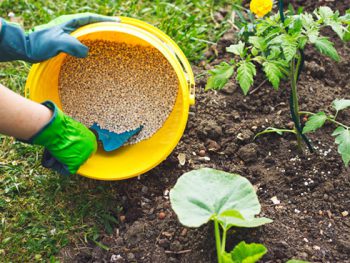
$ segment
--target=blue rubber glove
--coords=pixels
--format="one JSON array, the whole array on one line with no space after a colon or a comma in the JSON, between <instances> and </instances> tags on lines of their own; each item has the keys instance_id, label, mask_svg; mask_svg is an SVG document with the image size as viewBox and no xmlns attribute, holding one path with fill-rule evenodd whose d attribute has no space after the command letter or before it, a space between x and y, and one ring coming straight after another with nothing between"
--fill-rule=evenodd
<instances>
[{"instance_id":1,"label":"blue rubber glove","mask_svg":"<svg viewBox=\"0 0 350 263\"><path fill-rule=\"evenodd\" d=\"M2 62L7 61L22 60L33 63L41 62L55 56L61 52L67 53L73 56L82 58L87 56L88 48L69 34L82 26L93 23L100 22L119 22L120 20L115 17L110 17L89 13L83 13L79 14L62 16L55 19L48 24L36 27L32 32L26 33L18 24L9 23L2 19L1 20L0 43L0 61Z\"/></svg>"}]
</instances>

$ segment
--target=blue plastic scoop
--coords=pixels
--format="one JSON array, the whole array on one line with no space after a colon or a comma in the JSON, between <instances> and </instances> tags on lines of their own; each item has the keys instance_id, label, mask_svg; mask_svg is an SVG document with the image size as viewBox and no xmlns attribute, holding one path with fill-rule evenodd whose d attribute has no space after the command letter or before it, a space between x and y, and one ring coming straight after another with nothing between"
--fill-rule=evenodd
<instances>
[{"instance_id":1,"label":"blue plastic scoop","mask_svg":"<svg viewBox=\"0 0 350 263\"><path fill-rule=\"evenodd\" d=\"M113 151L119 148L125 144L130 138L137 134L142 130L143 126L141 126L133 130L124 132L122 133L115 133L110 131L106 129L102 129L97 123L95 123L89 128L91 129L97 133L97 139L101 141L102 143L103 149L108 152Z\"/></svg>"}]
</instances>

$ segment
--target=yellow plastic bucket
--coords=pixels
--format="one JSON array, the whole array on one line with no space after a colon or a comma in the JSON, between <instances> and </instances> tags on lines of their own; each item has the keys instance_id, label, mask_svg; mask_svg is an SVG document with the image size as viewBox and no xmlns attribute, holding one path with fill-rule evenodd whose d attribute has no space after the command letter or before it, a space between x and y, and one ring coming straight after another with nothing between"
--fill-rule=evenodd
<instances>
[{"instance_id":1,"label":"yellow plastic bucket","mask_svg":"<svg viewBox=\"0 0 350 263\"><path fill-rule=\"evenodd\" d=\"M138 45L152 46L158 49L170 63L177 75L179 82L179 86L178 95L173 110L161 128L150 138L133 145L124 146L114 152L108 153L100 149L79 169L78 174L88 177L101 180L118 180L130 178L143 174L156 166L164 160L172 151L176 146L180 139L184 131L188 118L189 106L194 104L194 77L189 63L182 51L171 38L161 31L154 27L144 22L138 20L125 17L121 17L121 22L109 22L97 23L85 26L72 33L72 35L80 40L90 39L108 40ZM58 91L58 79L61 66L66 54L63 53L47 61L33 65L29 73L26 85L26 95L31 99L38 102L42 102L46 100L52 100L61 108L61 104Z\"/></svg>"}]
</instances>

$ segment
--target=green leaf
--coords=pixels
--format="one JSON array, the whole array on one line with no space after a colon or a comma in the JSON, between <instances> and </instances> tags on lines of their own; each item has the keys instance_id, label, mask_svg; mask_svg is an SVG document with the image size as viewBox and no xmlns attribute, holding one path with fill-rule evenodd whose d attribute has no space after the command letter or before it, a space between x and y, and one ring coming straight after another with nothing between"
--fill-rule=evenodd
<instances>
[{"instance_id":1,"label":"green leaf","mask_svg":"<svg viewBox=\"0 0 350 263\"><path fill-rule=\"evenodd\" d=\"M218 216L223 217L228 217L238 219L244 220L244 218L239 211L232 209L228 210L227 210L223 212Z\"/></svg>"},{"instance_id":2,"label":"green leaf","mask_svg":"<svg viewBox=\"0 0 350 263\"><path fill-rule=\"evenodd\" d=\"M310 42L310 43L315 44L315 43L319 38L319 30L318 28L314 28L310 30L306 33Z\"/></svg>"},{"instance_id":3,"label":"green leaf","mask_svg":"<svg viewBox=\"0 0 350 263\"><path fill-rule=\"evenodd\" d=\"M272 60L276 59L280 57L281 52L280 48L273 46L272 46L269 51L270 51L270 53L267 58L269 59L267 60Z\"/></svg>"},{"instance_id":4,"label":"green leaf","mask_svg":"<svg viewBox=\"0 0 350 263\"><path fill-rule=\"evenodd\" d=\"M304 13L306 14L301 14L300 17L304 28L309 29L311 29L314 25L315 24L312 14L308 13Z\"/></svg>"},{"instance_id":5,"label":"green leaf","mask_svg":"<svg viewBox=\"0 0 350 263\"><path fill-rule=\"evenodd\" d=\"M338 35L341 39L344 39L344 36L347 31L346 27L342 25L345 21L343 20L344 16L343 17L339 17L339 13L338 11L334 13L331 8L330 8L326 6L322 6L324 7L320 7L316 13L316 16L322 20L324 24L331 27Z\"/></svg>"},{"instance_id":6,"label":"green leaf","mask_svg":"<svg viewBox=\"0 0 350 263\"><path fill-rule=\"evenodd\" d=\"M255 36L251 36L250 38L249 36L249 43L250 43L257 49L261 51L265 51L267 47L267 43L266 43L264 38L262 37Z\"/></svg>"},{"instance_id":7,"label":"green leaf","mask_svg":"<svg viewBox=\"0 0 350 263\"><path fill-rule=\"evenodd\" d=\"M348 26L347 30L343 37L343 41L347 41L346 42L350 41L350 26Z\"/></svg>"},{"instance_id":8,"label":"green leaf","mask_svg":"<svg viewBox=\"0 0 350 263\"><path fill-rule=\"evenodd\" d=\"M259 136L263 135L264 134L273 133L277 133L279 135L283 135L283 133L292 133L296 134L295 130L284 129L280 129L272 127L269 127L267 128L263 131L260 132L255 135L254 140Z\"/></svg>"},{"instance_id":9,"label":"green leaf","mask_svg":"<svg viewBox=\"0 0 350 263\"><path fill-rule=\"evenodd\" d=\"M330 21L326 24L329 26L333 29L342 40L344 40L344 37L347 32L347 31L346 27L343 26L341 22L335 21Z\"/></svg>"},{"instance_id":10,"label":"green leaf","mask_svg":"<svg viewBox=\"0 0 350 263\"><path fill-rule=\"evenodd\" d=\"M255 243L247 244L243 241L242 241L231 251L231 255L233 262L238 263L255 263L267 253L267 249L264 245Z\"/></svg>"},{"instance_id":11,"label":"green leaf","mask_svg":"<svg viewBox=\"0 0 350 263\"><path fill-rule=\"evenodd\" d=\"M268 79L271 83L276 91L277 90L278 90L280 82L280 79L284 77L284 75L276 63L272 61L267 61L263 63L263 69Z\"/></svg>"},{"instance_id":12,"label":"green leaf","mask_svg":"<svg viewBox=\"0 0 350 263\"><path fill-rule=\"evenodd\" d=\"M348 166L350 159L350 132L349 130L344 128L345 127L339 127L333 132L332 136L336 137L335 139L335 143L338 144L338 153L341 154L342 158L343 161L346 167Z\"/></svg>"},{"instance_id":13,"label":"green leaf","mask_svg":"<svg viewBox=\"0 0 350 263\"><path fill-rule=\"evenodd\" d=\"M340 61L340 58L338 54L336 49L334 47L334 43L328 40L328 38L324 37L319 37L321 38L317 38L314 44L315 44L316 49L321 53L331 58L336 61Z\"/></svg>"},{"instance_id":14,"label":"green leaf","mask_svg":"<svg viewBox=\"0 0 350 263\"><path fill-rule=\"evenodd\" d=\"M304 128L303 129L303 134L310 133L308 132L313 132L322 127L327 119L327 115L323 112L320 112L315 115L311 116L307 122L306 123Z\"/></svg>"},{"instance_id":15,"label":"green leaf","mask_svg":"<svg viewBox=\"0 0 350 263\"><path fill-rule=\"evenodd\" d=\"M330 7L326 6L321 6L318 11L319 16L325 21L326 21L333 18L334 14L333 10Z\"/></svg>"},{"instance_id":16,"label":"green leaf","mask_svg":"<svg viewBox=\"0 0 350 263\"><path fill-rule=\"evenodd\" d=\"M350 9L348 9L345 15L340 17L339 20L343 23L347 25L346 31L344 37L343 35L343 40L346 41L350 41Z\"/></svg>"},{"instance_id":17,"label":"green leaf","mask_svg":"<svg viewBox=\"0 0 350 263\"><path fill-rule=\"evenodd\" d=\"M222 262L225 263L237 263L233 261L230 253L224 252L220 255L222 255Z\"/></svg>"},{"instance_id":18,"label":"green leaf","mask_svg":"<svg viewBox=\"0 0 350 263\"><path fill-rule=\"evenodd\" d=\"M221 64L217 66L212 70L208 71L210 72L208 73L212 75L208 78L205 90L214 89L221 89L225 86L228 81L232 76L234 72L234 66L231 65L225 62L222 62Z\"/></svg>"},{"instance_id":19,"label":"green leaf","mask_svg":"<svg viewBox=\"0 0 350 263\"><path fill-rule=\"evenodd\" d=\"M246 220L252 220L256 214L260 213L260 204L254 189L250 182L245 178L238 175L208 168L204 168L183 174L178 180L175 186L170 192L170 199L172 207L182 224L189 227L198 227L206 223L217 216L228 210L237 210Z\"/></svg>"},{"instance_id":20,"label":"green leaf","mask_svg":"<svg viewBox=\"0 0 350 263\"><path fill-rule=\"evenodd\" d=\"M295 56L297 51L298 45L298 35L296 35L292 36L287 34L283 34L273 38L269 43L269 45L277 45L282 47L282 50L284 55L287 62L291 61Z\"/></svg>"},{"instance_id":21,"label":"green leaf","mask_svg":"<svg viewBox=\"0 0 350 263\"><path fill-rule=\"evenodd\" d=\"M303 24L302 25L302 20L299 18L295 19L294 19L291 24L290 24L288 33L292 35L296 34L300 34L302 30Z\"/></svg>"},{"instance_id":22,"label":"green leaf","mask_svg":"<svg viewBox=\"0 0 350 263\"><path fill-rule=\"evenodd\" d=\"M256 218L246 219L236 210L227 210L222 213L217 217L219 222L222 226L223 228L227 230L234 226L237 227L253 228L256 227L269 223L273 222L272 221L271 219L262 217L263 218Z\"/></svg>"},{"instance_id":23,"label":"green leaf","mask_svg":"<svg viewBox=\"0 0 350 263\"><path fill-rule=\"evenodd\" d=\"M254 77L256 74L256 70L255 66L252 62L242 61L239 66L237 70L237 79L244 94L246 96L250 88L254 82Z\"/></svg>"},{"instance_id":24,"label":"green leaf","mask_svg":"<svg viewBox=\"0 0 350 263\"><path fill-rule=\"evenodd\" d=\"M251 54L254 56L258 56L259 52L260 51L256 48L254 46L251 50Z\"/></svg>"},{"instance_id":25,"label":"green leaf","mask_svg":"<svg viewBox=\"0 0 350 263\"><path fill-rule=\"evenodd\" d=\"M295 56L297 51L298 45L297 39L294 36L284 35L282 39L282 44L281 42L283 52L285 56L287 62L291 61Z\"/></svg>"},{"instance_id":26,"label":"green leaf","mask_svg":"<svg viewBox=\"0 0 350 263\"><path fill-rule=\"evenodd\" d=\"M308 41L308 37L303 35L303 37L302 35L299 39L299 43L298 48L303 49L304 49Z\"/></svg>"},{"instance_id":27,"label":"green leaf","mask_svg":"<svg viewBox=\"0 0 350 263\"><path fill-rule=\"evenodd\" d=\"M289 260L285 263L309 263L311 262L301 260L297 260L293 259L291 260Z\"/></svg>"},{"instance_id":28,"label":"green leaf","mask_svg":"<svg viewBox=\"0 0 350 263\"><path fill-rule=\"evenodd\" d=\"M335 109L337 113L335 114L337 115L339 111L343 110L350 107L350 100L348 99L337 99L333 101L332 105L334 109Z\"/></svg>"},{"instance_id":29,"label":"green leaf","mask_svg":"<svg viewBox=\"0 0 350 263\"><path fill-rule=\"evenodd\" d=\"M244 55L245 47L245 42L244 44L241 40L238 44L232 45L226 48L226 51L242 57L243 59Z\"/></svg>"},{"instance_id":30,"label":"green leaf","mask_svg":"<svg viewBox=\"0 0 350 263\"><path fill-rule=\"evenodd\" d=\"M314 21L312 14L306 13L300 15L303 26L303 27L305 30L305 31L304 35L307 36L310 42L313 43L319 38L319 34L320 26L317 22Z\"/></svg>"}]
</instances>

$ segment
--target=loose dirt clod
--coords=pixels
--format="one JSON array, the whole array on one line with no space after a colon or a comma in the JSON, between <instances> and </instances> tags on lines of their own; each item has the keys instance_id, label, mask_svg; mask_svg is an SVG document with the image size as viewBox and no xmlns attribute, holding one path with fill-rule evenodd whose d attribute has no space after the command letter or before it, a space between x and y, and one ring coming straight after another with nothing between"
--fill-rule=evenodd
<instances>
[{"instance_id":1,"label":"loose dirt clod","mask_svg":"<svg viewBox=\"0 0 350 263\"><path fill-rule=\"evenodd\" d=\"M64 112L89 127L95 122L99 124L101 128L118 133L133 130L142 125L143 127L140 133L132 138L128 143L135 143L150 137L161 127L172 111L178 93L178 80L175 72L170 64L158 50L152 47L100 40L86 40L81 42L89 47L89 54L87 58L83 59L67 56L60 71L59 80L59 92Z\"/></svg>"}]
</instances>

